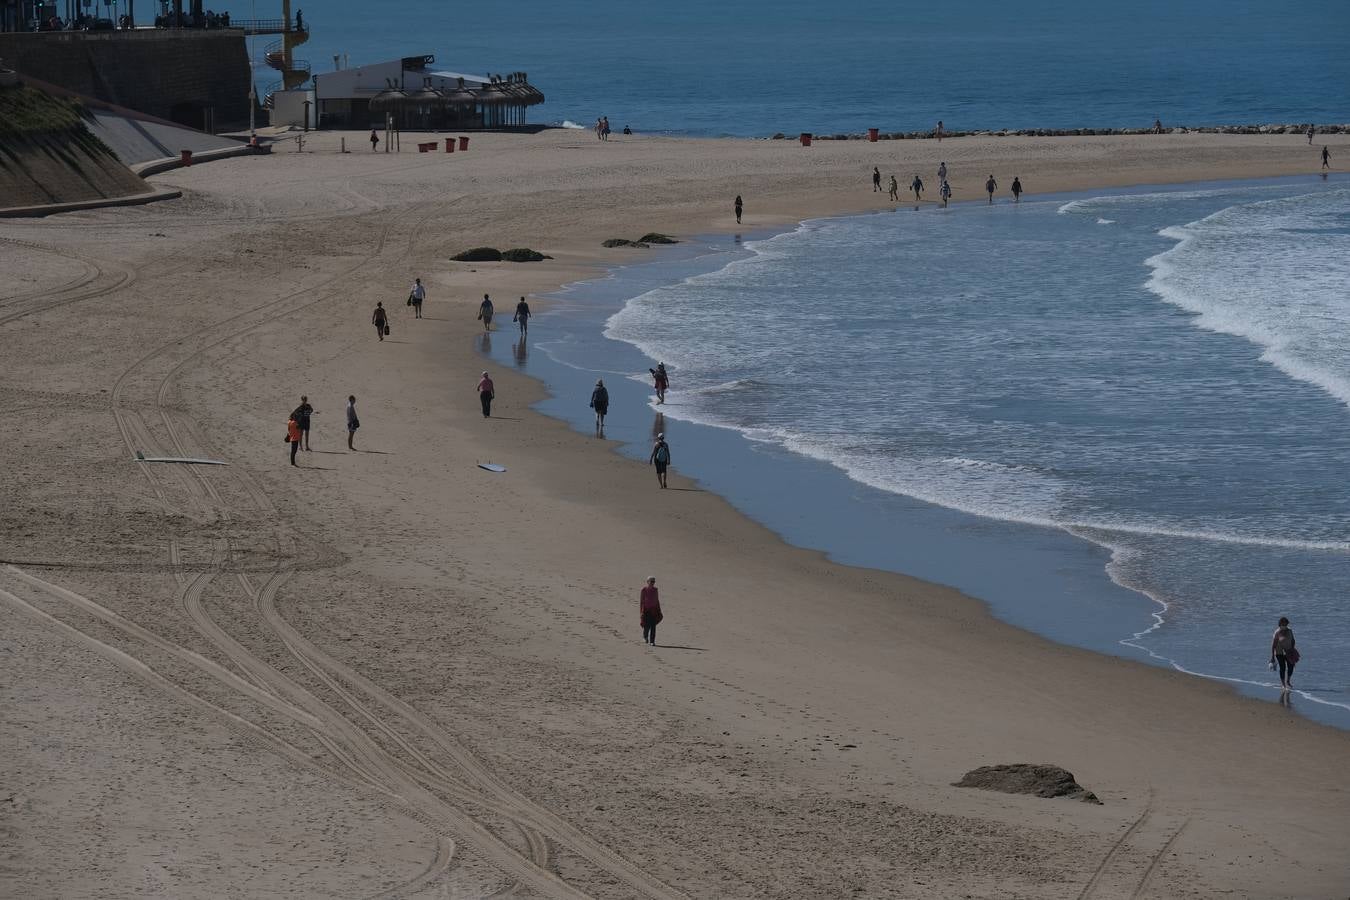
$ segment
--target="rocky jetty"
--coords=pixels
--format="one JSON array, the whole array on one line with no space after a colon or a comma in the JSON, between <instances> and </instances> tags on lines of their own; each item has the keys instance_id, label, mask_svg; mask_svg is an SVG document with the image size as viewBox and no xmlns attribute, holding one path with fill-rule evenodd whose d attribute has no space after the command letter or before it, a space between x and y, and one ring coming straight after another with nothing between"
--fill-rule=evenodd
<instances>
[{"instance_id":1,"label":"rocky jetty","mask_svg":"<svg viewBox=\"0 0 1350 900\"><path fill-rule=\"evenodd\" d=\"M1003 137L1010 136L1029 137L1149 135L1154 133L1153 128L1080 128L1076 129L1012 129L969 131L943 131L943 138L968 137ZM1309 123L1290 124L1228 125L1189 127L1185 126L1163 128L1163 134L1213 133L1250 135L1263 134L1285 134L1306 136ZM936 138L935 131L928 130L904 132L879 132L877 140L919 140ZM864 133L814 134L813 141L850 140L867 140L869 135ZM1350 133L1350 124L1316 124L1316 135ZM772 141L787 139L790 135L780 132L771 136ZM794 141L798 135L792 133L791 137Z\"/></svg>"},{"instance_id":2,"label":"rocky jetty","mask_svg":"<svg viewBox=\"0 0 1350 900\"><path fill-rule=\"evenodd\" d=\"M496 262L500 261L515 262L531 262L552 259L552 257L528 248L514 248L503 251L485 246L464 251L450 257L452 261L471 262Z\"/></svg>"}]
</instances>

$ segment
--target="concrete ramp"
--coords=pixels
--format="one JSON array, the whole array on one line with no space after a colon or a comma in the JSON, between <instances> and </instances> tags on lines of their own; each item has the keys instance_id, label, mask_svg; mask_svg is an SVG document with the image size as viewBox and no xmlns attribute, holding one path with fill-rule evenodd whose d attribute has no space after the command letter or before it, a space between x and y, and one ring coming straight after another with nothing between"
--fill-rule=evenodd
<instances>
[{"instance_id":1,"label":"concrete ramp","mask_svg":"<svg viewBox=\"0 0 1350 900\"><path fill-rule=\"evenodd\" d=\"M89 130L113 150L125 165L134 166L154 160L179 157L182 150L190 150L195 154L241 147L242 141L212 135L163 122L104 109L91 109L92 119L87 123Z\"/></svg>"}]
</instances>

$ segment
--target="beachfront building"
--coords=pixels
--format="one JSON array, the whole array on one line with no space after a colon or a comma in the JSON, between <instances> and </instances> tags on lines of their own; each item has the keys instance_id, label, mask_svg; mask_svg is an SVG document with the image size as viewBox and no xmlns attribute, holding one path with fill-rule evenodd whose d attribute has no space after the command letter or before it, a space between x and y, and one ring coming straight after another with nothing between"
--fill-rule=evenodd
<instances>
[{"instance_id":1,"label":"beachfront building","mask_svg":"<svg viewBox=\"0 0 1350 900\"><path fill-rule=\"evenodd\" d=\"M544 102L544 95L528 83L524 72L501 75L471 75L435 69L433 55L421 55L313 75L312 101L316 109L315 124L320 128L358 129L383 128L389 113L400 128L425 130L495 128L526 124L526 108Z\"/></svg>"}]
</instances>

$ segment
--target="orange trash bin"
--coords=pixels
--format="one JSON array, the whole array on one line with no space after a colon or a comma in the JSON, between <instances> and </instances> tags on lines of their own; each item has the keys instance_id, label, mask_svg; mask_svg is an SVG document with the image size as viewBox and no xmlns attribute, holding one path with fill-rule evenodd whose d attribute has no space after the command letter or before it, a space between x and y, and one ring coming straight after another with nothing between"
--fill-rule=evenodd
<instances>
[{"instance_id":1,"label":"orange trash bin","mask_svg":"<svg viewBox=\"0 0 1350 900\"><path fill-rule=\"evenodd\" d=\"M469 144L469 137L465 136L459 136L459 151L467 151Z\"/></svg>"}]
</instances>

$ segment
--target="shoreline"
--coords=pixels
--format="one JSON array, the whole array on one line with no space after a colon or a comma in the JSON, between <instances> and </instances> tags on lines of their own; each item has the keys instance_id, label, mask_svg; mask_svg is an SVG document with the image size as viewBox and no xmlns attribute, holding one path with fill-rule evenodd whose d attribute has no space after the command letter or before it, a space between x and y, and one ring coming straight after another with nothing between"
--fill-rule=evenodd
<instances>
[{"instance_id":1,"label":"shoreline","mask_svg":"<svg viewBox=\"0 0 1350 900\"><path fill-rule=\"evenodd\" d=\"M471 390L479 363L473 311L483 290L504 297L550 290L630 255L600 249L604 237L725 232L734 226L715 200L744 192L753 227L844 211L865 212L865 155L877 145L837 147L828 155L752 142L621 141L600 149L564 136L492 136L483 153L448 161L357 154L275 154L156 177L186 199L129 215L117 210L25 226L24 237L65 254L59 267L41 252L16 257L32 289L94 299L32 313L58 320L74 357L52 357L33 319L12 319L13 354L4 371L14 395L45 398L47 414L15 417L7 546L50 565L36 573L211 659L252 666L199 618L204 612L255 658L282 675L297 672L268 606L241 591L227 569L177 586L165 561L275 560L285 578L274 586L276 612L317 649L307 658L321 672L343 664L412 706L353 702L389 731L364 744L348 710L308 669L281 680L250 668L318 720L315 739L254 700L106 627L99 637L361 784L419 771L434 794L457 797L439 771L500 797L479 766L519 796L486 812L470 802L460 807L505 834L518 822L554 849L542 863L517 839L517 863L436 803L404 790L402 803L371 806L342 781L311 771L297 779L286 756L241 740L223 722L135 684L120 671L14 612L45 637L13 631L15 678L25 686L15 717L32 726L7 737L6 776L24 793L19 846L44 846L14 876L28 895L76 893L88 884L138 884L139 865L213 863L192 880L167 874L177 896L215 896L251 855L222 838L258 832L303 851L272 855L244 889L265 895L269 883L319 895L408 884L438 856L435 835L455 839L454 865L431 869L446 886L486 896L525 865L597 897L671 896L553 823L556 816L684 896L826 895L851 884L867 895L1077 896L1091 878L1156 896L1222 891L1309 897L1344 892L1344 734L1186 676L1051 643L990 617L982 603L909 577L828 563L702 492L662 491L661 508L650 475L531 409L543 384L504 368L498 379L500 417L484 423ZM950 788L964 771L985 763L1058 762L1107 802L1105 807ZM1042 177L1012 158L1031 186L1101 177L1103 152L1120 162L1109 177L1130 182L1157 169L1156 150L1111 142L1040 144ZM1293 165L1268 138L1171 144L1173 169L1266 172ZM128 477L111 405L150 451L174 439L183 449L236 462L195 482L189 472ZM303 390L316 398L321 430L304 467L291 471L276 444L278 418ZM656 650L639 648L631 590L658 574L668 617ZM124 742L137 750L131 772L171 762L188 777L162 786L127 777L116 753L91 774L79 754ZM556 259L538 264L448 265L444 260L469 246L533 246ZM340 401L356 392L367 454L340 450ZM429 285L428 321L416 324L397 306L403 284L418 270ZM365 319L376 298L395 308L394 342L381 347ZM79 714L88 689L119 714L92 731ZM982 167L992 150L956 142L949 166ZM61 867L94 846L132 864ZM93 630L58 598L30 597L51 616ZM65 286L74 259L93 259L88 286ZM504 476L480 472L470 461L511 458ZM205 817L178 798L214 793ZM104 820L144 823L136 830L87 822L91 805Z\"/></svg>"},{"instance_id":2,"label":"shoreline","mask_svg":"<svg viewBox=\"0 0 1350 900\"><path fill-rule=\"evenodd\" d=\"M627 395L617 406L636 412L679 422L683 427L665 427L673 441L681 441L681 459L695 461L680 468L792 546L823 553L833 562L915 577L961 591L984 605L989 614L1003 622L1061 644L1173 670L1229 686L1235 695L1270 703L1272 685L1210 672L1140 643L1142 637L1163 625L1172 605L1141 586L1124 583L1113 574L1118 548L1076 533L1073 524L1040 523L982 515L867 484L827 459L803 455L773 442L771 450L748 436L743 428L706 421L675 408L650 404L649 391L633 389L629 379L608 379L612 396ZM665 247L652 260L608 267L601 277L573 283L542 297L553 317L567 329L565 339L545 330L540 348L565 340L567 360L528 361L515 343L505 356L498 343L481 355L500 366L522 371L542 382L549 396L531 408L568 424L577 434L590 435L590 415L568 404L568 388L574 396L586 391L573 370L590 367L593 375L615 376L615 360L632 356L606 346L621 344L652 366L657 360L640 346L607 335L608 319L640 294L694 276L712 274L757 252L752 245L829 219L812 218L787 229L768 229L752 235L737 235L729 247L724 236L702 235L690 239L679 255ZM1223 189L1243 182L1197 182L1178 185L1139 185L1124 189L1067 193L1037 197L1039 201L1062 203L1094 197ZM1344 730L1350 727L1341 704L1295 690L1303 717ZM604 439L619 456L641 462L647 449L640 427L615 430L614 415ZM961 555L1001 559L1002 576L981 590L960 565L947 562ZM790 507L810 507L818 517L826 509L833 524L822 529L801 526ZM872 533L904 534L903 545L920 545L918 552L901 553L868 537ZM772 498L767 471L797 491L789 506ZM1066 573L1082 567L1097 576L1098 585L1066 574L1066 586L1033 571ZM1084 554L1049 549L1038 535L1048 533L1066 545L1084 547ZM999 548L991 532L1022 532L1000 543L1024 547L1021 552ZM578 350L576 330L591 333L589 355ZM979 533L961 544L932 535ZM836 503L834 495L850 493L872 498ZM1295 183L1293 179L1255 179L1276 186ZM732 432L741 442L726 441L715 432ZM880 504L895 510L892 517L875 512ZM605 303L606 314L597 318L591 307ZM894 517L927 523L901 525ZM718 470L729 466L737 475L723 476ZM1017 588L1012 587L1007 573L1016 573Z\"/></svg>"}]
</instances>

